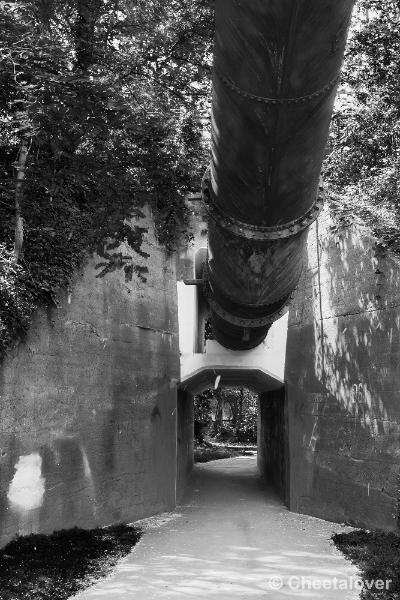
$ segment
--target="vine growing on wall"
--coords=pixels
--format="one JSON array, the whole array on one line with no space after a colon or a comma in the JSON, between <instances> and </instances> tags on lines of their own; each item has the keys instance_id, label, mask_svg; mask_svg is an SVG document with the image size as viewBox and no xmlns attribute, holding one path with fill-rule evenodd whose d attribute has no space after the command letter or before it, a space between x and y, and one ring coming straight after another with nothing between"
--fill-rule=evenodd
<instances>
[{"instance_id":1,"label":"vine growing on wall","mask_svg":"<svg viewBox=\"0 0 400 600\"><path fill-rule=\"evenodd\" d=\"M102 277L117 269L122 269L126 278L137 277L145 282L147 268L139 258L149 257L142 247L147 231L140 223L145 202L152 208L158 240L168 252L173 251L181 237L190 237L184 197L188 190L197 189L207 160L207 152L203 140L203 115L208 106L213 19L212 9L206 0L134 0L22 0L0 3L0 58L2 67L0 75L0 355L27 330L33 311L38 305L56 301L57 291L68 284L74 271L91 251L99 254L98 276Z\"/></svg>"}]
</instances>

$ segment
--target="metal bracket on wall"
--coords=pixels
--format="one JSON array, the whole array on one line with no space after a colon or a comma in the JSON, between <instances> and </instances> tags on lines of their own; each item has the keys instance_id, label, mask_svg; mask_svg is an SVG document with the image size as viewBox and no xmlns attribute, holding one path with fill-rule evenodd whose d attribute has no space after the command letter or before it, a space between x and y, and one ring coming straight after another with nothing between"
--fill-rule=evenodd
<instances>
[{"instance_id":1,"label":"metal bracket on wall","mask_svg":"<svg viewBox=\"0 0 400 600\"><path fill-rule=\"evenodd\" d=\"M204 279L187 279L182 282L186 285L199 286L203 286L204 282Z\"/></svg>"}]
</instances>

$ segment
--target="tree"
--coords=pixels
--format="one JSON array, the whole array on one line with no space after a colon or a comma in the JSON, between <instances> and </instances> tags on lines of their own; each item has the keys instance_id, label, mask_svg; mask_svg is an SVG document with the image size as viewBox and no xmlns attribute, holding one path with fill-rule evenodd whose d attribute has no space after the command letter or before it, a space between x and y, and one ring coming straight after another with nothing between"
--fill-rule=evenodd
<instances>
[{"instance_id":1,"label":"tree","mask_svg":"<svg viewBox=\"0 0 400 600\"><path fill-rule=\"evenodd\" d=\"M329 148L324 172L333 204L341 213L356 214L369 224L386 245L397 246L399 219L399 184L400 164L399 145L400 123L400 67L398 59L400 48L400 4L394 0L361 0L353 20L351 35L345 59L341 85L332 123Z\"/></svg>"},{"instance_id":2,"label":"tree","mask_svg":"<svg viewBox=\"0 0 400 600\"><path fill-rule=\"evenodd\" d=\"M239 388L220 388L207 390L195 397L195 410L194 414L195 424L195 433L208 427L211 435L217 438L223 438L227 436L233 441L240 442L250 442L254 443L257 439L257 415L258 395L248 389L241 387Z\"/></svg>"},{"instance_id":3,"label":"tree","mask_svg":"<svg viewBox=\"0 0 400 600\"><path fill-rule=\"evenodd\" d=\"M141 0L22 0L0 3L0 25L3 34L0 43L0 157L1 161L0 222L1 271L5 279L0 296L0 355L17 335L26 330L32 311L41 302L55 301L57 290L67 284L74 270L89 252L96 250L100 257L98 277L116 269L123 269L127 280L135 275L145 281L147 268L138 264L135 256L147 257L141 246L147 230L139 224L144 202L151 204L160 242L171 252L182 236L190 237L184 196L187 191L197 188L207 161L201 116L208 102L211 49L213 31L212 10L205 0L174 0L145 2ZM9 269L9 254L13 247L17 265ZM127 243L132 252L121 252L121 242Z\"/></svg>"},{"instance_id":4,"label":"tree","mask_svg":"<svg viewBox=\"0 0 400 600\"><path fill-rule=\"evenodd\" d=\"M199 395L195 397L194 406L194 434L195 440L199 443L204 443L204 430L210 425L212 420L211 415L211 401L213 397L213 393L212 390L207 390Z\"/></svg>"}]
</instances>

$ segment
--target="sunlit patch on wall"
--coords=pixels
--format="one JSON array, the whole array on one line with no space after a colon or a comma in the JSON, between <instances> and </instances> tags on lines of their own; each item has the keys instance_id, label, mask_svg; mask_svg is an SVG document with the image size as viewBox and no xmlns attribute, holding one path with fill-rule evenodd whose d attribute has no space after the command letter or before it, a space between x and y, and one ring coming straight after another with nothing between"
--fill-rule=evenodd
<instances>
[{"instance_id":1,"label":"sunlit patch on wall","mask_svg":"<svg viewBox=\"0 0 400 600\"><path fill-rule=\"evenodd\" d=\"M20 457L15 467L16 472L11 482L7 495L10 506L14 512L23 513L37 509L42 507L45 490L45 478L42 477L42 459L38 452L32 454Z\"/></svg>"}]
</instances>

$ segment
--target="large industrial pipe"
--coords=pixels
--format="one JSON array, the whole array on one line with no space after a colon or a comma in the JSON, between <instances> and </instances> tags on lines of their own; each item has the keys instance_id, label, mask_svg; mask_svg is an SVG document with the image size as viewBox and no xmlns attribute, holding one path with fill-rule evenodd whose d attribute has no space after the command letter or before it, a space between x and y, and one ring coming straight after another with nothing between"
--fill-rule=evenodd
<instances>
[{"instance_id":1,"label":"large industrial pipe","mask_svg":"<svg viewBox=\"0 0 400 600\"><path fill-rule=\"evenodd\" d=\"M300 277L308 228L318 215L322 201L319 178L354 0L216 0L216 34L215 41L212 114L212 162L203 182L203 195L209 209L209 250L205 276L214 335L221 344L235 350L249 349L259 344L265 337L272 322L282 314Z\"/></svg>"}]
</instances>

